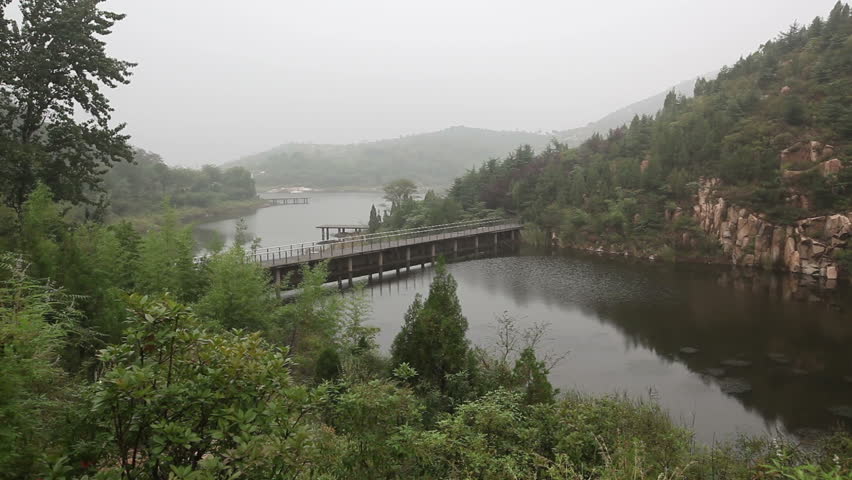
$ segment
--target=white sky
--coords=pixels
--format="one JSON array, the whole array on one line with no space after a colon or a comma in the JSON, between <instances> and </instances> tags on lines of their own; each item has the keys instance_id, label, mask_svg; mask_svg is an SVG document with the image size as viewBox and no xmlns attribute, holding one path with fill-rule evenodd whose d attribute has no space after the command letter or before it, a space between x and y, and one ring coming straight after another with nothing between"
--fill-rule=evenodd
<instances>
[{"instance_id":1,"label":"white sky","mask_svg":"<svg viewBox=\"0 0 852 480\"><path fill-rule=\"evenodd\" d=\"M160 153L169 164L194 165L222 162L288 142L348 143L437 130L454 125L510 130L553 130L579 126L693 76L730 64L795 21L808 24L816 15L826 16L836 0L617 0L607 1L393 0L109 0L105 7L128 14L108 39L111 54L139 63L130 85L109 93L116 107L115 120L126 122L135 145Z\"/></svg>"}]
</instances>

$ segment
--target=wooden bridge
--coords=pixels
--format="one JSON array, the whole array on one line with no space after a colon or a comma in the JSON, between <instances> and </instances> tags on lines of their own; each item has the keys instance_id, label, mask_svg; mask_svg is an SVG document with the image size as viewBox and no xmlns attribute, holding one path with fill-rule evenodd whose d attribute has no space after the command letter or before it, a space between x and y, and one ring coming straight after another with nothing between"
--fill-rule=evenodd
<instances>
[{"instance_id":1,"label":"wooden bridge","mask_svg":"<svg viewBox=\"0 0 852 480\"><path fill-rule=\"evenodd\" d=\"M290 288L299 282L302 266L315 264L324 261L329 261L329 281L337 281L341 288L345 279L351 287L354 278L364 276L371 280L376 273L381 280L384 272L395 270L398 275L401 269L410 270L412 266L434 263L439 256L452 260L464 257L499 253L503 251L514 251L519 244L519 235L522 225L514 221L503 219L488 219L380 233L352 236L339 240L330 240L256 249L249 255L252 260L258 262L271 271L275 282L282 289ZM287 286L282 284L283 279L289 279Z\"/></svg>"}]
</instances>

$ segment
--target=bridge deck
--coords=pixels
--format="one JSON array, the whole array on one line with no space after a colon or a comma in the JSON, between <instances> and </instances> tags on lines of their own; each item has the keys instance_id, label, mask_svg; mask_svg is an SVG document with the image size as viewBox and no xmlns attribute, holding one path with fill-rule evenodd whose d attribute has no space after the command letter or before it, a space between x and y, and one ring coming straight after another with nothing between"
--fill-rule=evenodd
<instances>
[{"instance_id":1,"label":"bridge deck","mask_svg":"<svg viewBox=\"0 0 852 480\"><path fill-rule=\"evenodd\" d=\"M259 263L267 268L288 266L302 264L319 260L342 258L377 252L393 248L423 244L441 240L455 239L484 234L505 232L522 229L522 225L515 223L505 223L507 224L490 225L456 231L441 232L408 238L390 238L353 242L353 241L315 245L295 250L291 249L277 252L266 252L257 255Z\"/></svg>"},{"instance_id":2,"label":"bridge deck","mask_svg":"<svg viewBox=\"0 0 852 480\"><path fill-rule=\"evenodd\" d=\"M342 224L324 224L316 227L316 228L321 229L366 229L370 227L367 225Z\"/></svg>"}]
</instances>

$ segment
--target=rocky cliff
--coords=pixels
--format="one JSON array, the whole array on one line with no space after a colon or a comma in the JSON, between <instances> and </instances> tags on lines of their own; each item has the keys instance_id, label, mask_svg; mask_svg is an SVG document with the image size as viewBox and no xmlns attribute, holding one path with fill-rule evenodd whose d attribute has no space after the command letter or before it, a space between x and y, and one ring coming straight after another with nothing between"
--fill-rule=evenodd
<instances>
[{"instance_id":1,"label":"rocky cliff","mask_svg":"<svg viewBox=\"0 0 852 480\"><path fill-rule=\"evenodd\" d=\"M768 269L781 270L833 279L838 278L839 268L832 254L837 249L845 248L852 232L852 212L802 219L791 225L777 225L768 221L760 214L730 204L715 191L720 182L716 179L705 179L701 181L696 204L693 208L694 217L704 232L719 242L732 264L752 267L759 266Z\"/></svg>"}]
</instances>

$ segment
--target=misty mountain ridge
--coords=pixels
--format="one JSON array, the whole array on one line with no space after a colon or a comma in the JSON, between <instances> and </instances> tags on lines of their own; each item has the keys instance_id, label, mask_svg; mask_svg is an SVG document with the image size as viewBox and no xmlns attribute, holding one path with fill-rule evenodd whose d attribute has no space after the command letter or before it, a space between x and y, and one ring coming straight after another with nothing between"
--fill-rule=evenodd
<instances>
[{"instance_id":1,"label":"misty mountain ridge","mask_svg":"<svg viewBox=\"0 0 852 480\"><path fill-rule=\"evenodd\" d=\"M598 120L581 127L554 132L554 136L561 142L572 147L578 146L584 141L596 133L604 135L611 130L630 123L634 116L655 115L663 106L667 94L672 91L685 97L692 97L697 78L714 79L718 73L718 69L705 75L681 82L663 91L610 113Z\"/></svg>"},{"instance_id":2,"label":"misty mountain ridge","mask_svg":"<svg viewBox=\"0 0 852 480\"><path fill-rule=\"evenodd\" d=\"M595 133L604 134L631 121L634 116L653 115L662 108L666 95L673 90L680 95L692 96L696 78L678 84L655 95L626 106L582 127L553 132L549 134L521 131L502 131L462 126L454 126L439 131L361 143L337 144L288 143L263 152L247 156L225 164L225 166L243 166L251 171L259 187L264 188L301 185L320 188L375 187L401 177L410 178L421 186L440 187L449 185L453 179L489 159L502 157L525 143L539 151L554 139L569 146L577 146Z\"/></svg>"},{"instance_id":3,"label":"misty mountain ridge","mask_svg":"<svg viewBox=\"0 0 852 480\"><path fill-rule=\"evenodd\" d=\"M367 187L379 186L399 177L409 178L421 185L440 186L449 184L456 176L490 158L503 156L523 144L528 144L537 149L543 148L550 140L551 136L521 131L498 131L460 126L455 126L440 131L356 144L321 144L295 143L285 144L265 152L248 156L225 165L230 166L243 166L251 171L260 187L303 185L324 188Z\"/></svg>"}]
</instances>

